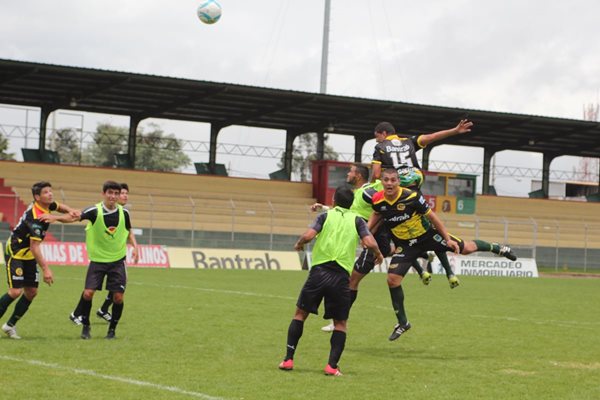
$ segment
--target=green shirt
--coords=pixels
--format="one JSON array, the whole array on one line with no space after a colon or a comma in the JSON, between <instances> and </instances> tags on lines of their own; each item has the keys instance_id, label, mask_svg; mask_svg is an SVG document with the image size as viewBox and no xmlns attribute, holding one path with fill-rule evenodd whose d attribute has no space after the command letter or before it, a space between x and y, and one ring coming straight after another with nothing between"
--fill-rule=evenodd
<instances>
[{"instance_id":1,"label":"green shirt","mask_svg":"<svg viewBox=\"0 0 600 400\"><path fill-rule=\"evenodd\" d=\"M357 222L356 219L358 215L353 211L339 207L335 207L329 210L322 229L318 235L312 251L312 265L319 265L328 262L335 261L341 266L350 274L353 268L356 250L359 240L359 234L356 226Z\"/></svg>"},{"instance_id":2,"label":"green shirt","mask_svg":"<svg viewBox=\"0 0 600 400\"><path fill-rule=\"evenodd\" d=\"M367 202L364 197L365 191L367 191L367 193L372 192L368 197L370 198L373 193L383 190L383 186L380 180L375 180L377 181L371 183L367 183L362 186L354 191L354 199L350 209L355 212L361 217L366 220L368 220L373 211L372 206L372 202Z\"/></svg>"},{"instance_id":3,"label":"green shirt","mask_svg":"<svg viewBox=\"0 0 600 400\"><path fill-rule=\"evenodd\" d=\"M86 228L86 244L88 255L90 261L105 263L115 262L125 258L127 251L127 240L129 233L125 225L125 219L122 206L118 205L119 220L118 225L111 230L105 225L102 202L96 205L97 209L97 217L94 223L89 222Z\"/></svg>"}]
</instances>

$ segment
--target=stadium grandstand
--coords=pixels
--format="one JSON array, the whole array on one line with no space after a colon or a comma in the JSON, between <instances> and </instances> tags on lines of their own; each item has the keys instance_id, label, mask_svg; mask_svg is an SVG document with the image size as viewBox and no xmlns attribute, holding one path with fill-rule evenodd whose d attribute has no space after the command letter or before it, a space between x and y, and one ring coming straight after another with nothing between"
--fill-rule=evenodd
<instances>
[{"instance_id":1,"label":"stadium grandstand","mask_svg":"<svg viewBox=\"0 0 600 400\"><path fill-rule=\"evenodd\" d=\"M534 256L540 265L560 267L579 266L599 268L600 202L567 202L547 199L551 160L562 155L600 157L600 124L594 122L450 108L290 91L81 68L4 60L0 60L0 103L41 108L37 151L40 162L0 162L0 202L4 237L31 198L30 187L33 181L46 179L53 183L56 199L75 207L84 207L96 201L102 182L107 179L128 183L131 188L130 201L141 243L212 247L289 249L296 237L312 219L308 206L316 200L311 183L250 179L217 176L217 145L220 129L233 125L285 130L286 140L284 177L290 178L294 138L304 133L316 132L318 137L317 158L323 159L324 134L328 132L352 136L355 140L355 161L362 161L363 144L372 137L373 126L379 121L392 120L399 132L410 134L435 131L450 126L466 115L477 122L476 133L449 138L444 144L484 147L482 195L477 196L475 213L460 215L443 215L450 231L466 238L482 238L510 243L520 256ZM131 120L125 168L98 168L56 164L46 149L48 116L54 111L62 109L129 116ZM136 133L139 122L147 118L159 118L209 123L211 127L208 175L198 175L136 171ZM543 153L541 199L507 198L490 195L490 160L495 153L504 150L518 150ZM81 226L63 226L51 232L56 240L83 240ZM423 152L423 167L428 168L430 147Z\"/></svg>"}]
</instances>

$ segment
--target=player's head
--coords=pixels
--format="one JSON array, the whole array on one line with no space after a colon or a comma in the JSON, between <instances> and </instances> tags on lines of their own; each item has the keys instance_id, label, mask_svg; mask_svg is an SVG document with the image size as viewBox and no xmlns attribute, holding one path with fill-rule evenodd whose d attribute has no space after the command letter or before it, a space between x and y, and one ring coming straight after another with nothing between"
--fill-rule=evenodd
<instances>
[{"instance_id":1,"label":"player's head","mask_svg":"<svg viewBox=\"0 0 600 400\"><path fill-rule=\"evenodd\" d=\"M50 183L46 181L41 181L33 184L31 189L33 197L35 201L45 205L49 205L53 202L53 198L52 187Z\"/></svg>"},{"instance_id":2,"label":"player's head","mask_svg":"<svg viewBox=\"0 0 600 400\"><path fill-rule=\"evenodd\" d=\"M354 195L351 187L347 185L342 185L337 188L334 195L334 201L335 205L344 208L349 209L352 204L354 199Z\"/></svg>"},{"instance_id":3,"label":"player's head","mask_svg":"<svg viewBox=\"0 0 600 400\"><path fill-rule=\"evenodd\" d=\"M391 123L387 122L379 122L381 123L377 124L374 130L374 135L377 142L380 142L384 140L388 135L392 135L396 133L394 126Z\"/></svg>"},{"instance_id":4,"label":"player's head","mask_svg":"<svg viewBox=\"0 0 600 400\"><path fill-rule=\"evenodd\" d=\"M386 168L382 173L381 181L383 185L385 194L389 196L396 195L400 187L399 182L398 171L394 168Z\"/></svg>"},{"instance_id":5,"label":"player's head","mask_svg":"<svg viewBox=\"0 0 600 400\"><path fill-rule=\"evenodd\" d=\"M102 190L104 199L104 203L109 209L113 209L115 206L119 197L121 189L121 185L114 181L108 181L104 182Z\"/></svg>"},{"instance_id":6,"label":"player's head","mask_svg":"<svg viewBox=\"0 0 600 400\"><path fill-rule=\"evenodd\" d=\"M118 202L122 206L126 205L128 201L129 187L127 183L120 183L121 188L119 197Z\"/></svg>"},{"instance_id":7,"label":"player's head","mask_svg":"<svg viewBox=\"0 0 600 400\"><path fill-rule=\"evenodd\" d=\"M369 171L367 167L361 164L354 164L352 166L347 174L346 182L354 186L361 185L366 182L368 182L369 176Z\"/></svg>"},{"instance_id":8,"label":"player's head","mask_svg":"<svg viewBox=\"0 0 600 400\"><path fill-rule=\"evenodd\" d=\"M411 189L416 190L420 188L423 182L423 176L421 172L416 170L410 170L403 173L399 174L399 182L400 186Z\"/></svg>"}]
</instances>

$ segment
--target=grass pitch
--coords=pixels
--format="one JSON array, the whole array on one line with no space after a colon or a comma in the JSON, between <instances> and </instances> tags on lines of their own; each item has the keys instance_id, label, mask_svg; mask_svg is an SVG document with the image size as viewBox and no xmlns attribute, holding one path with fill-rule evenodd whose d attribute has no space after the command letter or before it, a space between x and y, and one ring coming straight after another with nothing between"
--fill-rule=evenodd
<instances>
[{"instance_id":1,"label":"grass pitch","mask_svg":"<svg viewBox=\"0 0 600 400\"><path fill-rule=\"evenodd\" d=\"M0 338L0 398L63 399L359 399L405 398L412 399L600 399L600 279L544 278L537 279L462 277L460 287L450 290L444 277L436 275L430 287L424 287L413 274L405 279L406 308L413 328L394 343L387 340L395 321L391 308L384 274L373 274L364 280L349 322L348 340L340 364L344 377L325 377L322 372L329 353L329 335L319 330L325 321L312 315L306 323L291 373L276 369L284 354L287 328L306 272L286 272L231 270L159 270L130 268L125 311L114 341L104 340L107 324L94 317L90 342L79 339L80 328L71 324L67 317L79 299L86 269L74 267L54 267L56 284L50 288L44 285L28 313L17 326L22 341ZM94 301L94 313L106 292L98 292ZM6 321L13 309L13 305L1 321Z\"/></svg>"}]
</instances>

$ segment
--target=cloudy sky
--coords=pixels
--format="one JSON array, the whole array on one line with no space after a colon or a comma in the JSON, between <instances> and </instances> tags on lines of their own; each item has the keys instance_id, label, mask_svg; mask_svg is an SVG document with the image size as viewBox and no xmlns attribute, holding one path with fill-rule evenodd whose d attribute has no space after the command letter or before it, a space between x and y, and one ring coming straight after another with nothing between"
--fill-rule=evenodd
<instances>
[{"instance_id":1,"label":"cloudy sky","mask_svg":"<svg viewBox=\"0 0 600 400\"><path fill-rule=\"evenodd\" d=\"M556 0L444 0L407 1L401 0L332 0L328 83L327 93L445 106L581 119L584 104L597 103L600 89L600 2L593 0L560 1ZM0 58L123 71L314 92L319 90L324 0L295 1L291 0L222 0L223 14L221 21L211 26L200 23L195 14L199 1L185 0L61 0L47 1L19 0L0 4ZM265 132L235 126L220 134L220 141L283 147L284 137L277 132ZM170 132L197 140L208 140L208 127L159 121ZM541 167L541 155L498 156L497 163ZM122 117L85 115L85 130L94 130L97 120L127 123ZM432 152L433 159L461 160L456 149L441 146ZM21 111L3 112L3 123L23 124ZM334 143L343 151L351 152L354 144L350 139L334 137ZM556 161L552 167L569 169L576 159ZM72 125L81 118L63 115L58 122ZM473 149L473 162L481 162L482 151ZM275 160L265 168L275 170ZM197 155L196 162L207 155Z\"/></svg>"}]
</instances>

